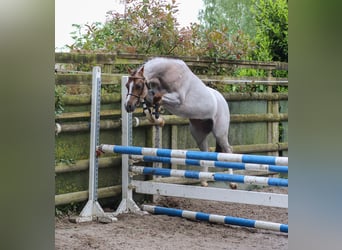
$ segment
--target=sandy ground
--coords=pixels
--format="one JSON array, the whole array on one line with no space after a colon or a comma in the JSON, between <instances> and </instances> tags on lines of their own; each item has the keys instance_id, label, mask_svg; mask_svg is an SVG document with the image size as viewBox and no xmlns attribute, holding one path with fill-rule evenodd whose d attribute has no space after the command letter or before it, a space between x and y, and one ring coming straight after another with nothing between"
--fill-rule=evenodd
<instances>
[{"instance_id":1,"label":"sandy ground","mask_svg":"<svg viewBox=\"0 0 342 250\"><path fill-rule=\"evenodd\" d=\"M144 249L148 250L159 249L178 249L235 249L288 249L288 234L266 230L234 226L187 220L187 219L162 215L140 215L128 213L118 216L118 221L113 223L105 224L94 221L77 224L69 222L68 217L56 217L55 232L55 249L67 250L72 249ZM153 204L157 205L223 215L227 215L245 218L275 222L286 224L288 223L288 209L218 202L198 200L193 200L178 198L162 197ZM287 193L287 189L275 188L268 187L260 190L265 192L272 191L279 193Z\"/></svg>"}]
</instances>

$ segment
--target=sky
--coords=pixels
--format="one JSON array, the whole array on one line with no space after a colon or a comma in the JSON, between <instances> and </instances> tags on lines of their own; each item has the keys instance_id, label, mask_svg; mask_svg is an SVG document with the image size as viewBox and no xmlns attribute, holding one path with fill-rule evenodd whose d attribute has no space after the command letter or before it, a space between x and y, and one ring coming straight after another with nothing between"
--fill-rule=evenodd
<instances>
[{"instance_id":1,"label":"sky","mask_svg":"<svg viewBox=\"0 0 342 250\"><path fill-rule=\"evenodd\" d=\"M121 0L55 0L55 45L56 51L67 51L63 47L67 44L71 44L72 42L70 32L75 30L72 26L72 24L90 24L98 21L103 23L106 18L106 12L110 10L115 10L123 14L124 9L123 4L120 4ZM202 0L175 0L179 5L179 10L177 19L181 26L186 26L193 22L198 22L197 16L200 9L203 8L203 4Z\"/></svg>"}]
</instances>

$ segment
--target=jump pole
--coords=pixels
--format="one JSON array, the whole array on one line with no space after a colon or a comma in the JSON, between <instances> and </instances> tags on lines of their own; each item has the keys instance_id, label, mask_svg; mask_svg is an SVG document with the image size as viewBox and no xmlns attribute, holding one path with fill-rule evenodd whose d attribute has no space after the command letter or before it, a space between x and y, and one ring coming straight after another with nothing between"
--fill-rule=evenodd
<instances>
[{"instance_id":1,"label":"jump pole","mask_svg":"<svg viewBox=\"0 0 342 250\"><path fill-rule=\"evenodd\" d=\"M238 154L228 153L207 152L186 150L169 149L159 148L153 148L132 146L112 145L105 144L101 144L99 147L100 150L104 152L111 153L130 154L137 155L154 156L165 157L171 157L189 159L205 160L216 161L220 161L248 163L263 164L275 165L286 166L288 165L288 157L267 156L257 155Z\"/></svg>"},{"instance_id":2,"label":"jump pole","mask_svg":"<svg viewBox=\"0 0 342 250\"><path fill-rule=\"evenodd\" d=\"M142 205L142 209L150 213L156 214L173 216L185 218L189 219L194 220L206 221L215 223L241 226L253 228L264 229L276 231L281 232L288 233L288 224L283 224L271 222L255 220L236 217L229 216L225 216L200 212L196 212L185 210L155 206L146 205Z\"/></svg>"},{"instance_id":3,"label":"jump pole","mask_svg":"<svg viewBox=\"0 0 342 250\"><path fill-rule=\"evenodd\" d=\"M241 170L260 171L265 171L279 173L288 173L288 166L283 166L263 164L233 162L211 161L207 160L187 159L182 158L166 157L152 156L136 155L132 155L132 159L145 162L160 162L168 164L185 165L197 166L204 167L228 168Z\"/></svg>"},{"instance_id":4,"label":"jump pole","mask_svg":"<svg viewBox=\"0 0 342 250\"><path fill-rule=\"evenodd\" d=\"M221 173L207 172L203 172L188 170L181 170L161 168L157 168L138 166L131 166L130 169L132 172L147 175L154 175L168 177L179 177L195 179L206 180L218 181L233 182L249 184L264 185L273 186L288 187L288 179L280 178L264 177L254 176L240 175Z\"/></svg>"}]
</instances>

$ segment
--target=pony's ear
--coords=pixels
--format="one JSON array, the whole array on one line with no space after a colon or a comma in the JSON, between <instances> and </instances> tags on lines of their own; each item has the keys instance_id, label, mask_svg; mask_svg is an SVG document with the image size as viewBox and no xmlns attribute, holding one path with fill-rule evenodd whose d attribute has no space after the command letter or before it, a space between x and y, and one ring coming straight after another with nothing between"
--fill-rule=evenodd
<instances>
[{"instance_id":1,"label":"pony's ear","mask_svg":"<svg viewBox=\"0 0 342 250\"><path fill-rule=\"evenodd\" d=\"M129 68L127 67L126 69L130 75L131 75L133 71Z\"/></svg>"},{"instance_id":2,"label":"pony's ear","mask_svg":"<svg viewBox=\"0 0 342 250\"><path fill-rule=\"evenodd\" d=\"M144 71L144 66L142 66L140 71L139 72L143 77Z\"/></svg>"}]
</instances>

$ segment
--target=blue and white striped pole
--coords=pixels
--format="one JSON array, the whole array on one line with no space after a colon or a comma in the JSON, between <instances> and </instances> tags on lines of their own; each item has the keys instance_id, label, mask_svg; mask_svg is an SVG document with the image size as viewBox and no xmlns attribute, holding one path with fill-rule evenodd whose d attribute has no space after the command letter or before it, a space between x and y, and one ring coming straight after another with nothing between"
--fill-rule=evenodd
<instances>
[{"instance_id":1,"label":"blue and white striped pole","mask_svg":"<svg viewBox=\"0 0 342 250\"><path fill-rule=\"evenodd\" d=\"M149 212L149 213L166 215L180 217L189 219L194 220L206 221L215 223L226 224L255 228L264 229L288 233L288 224L283 224L264 221L255 220L236 217L211 214L199 212L195 212L187 210L176 209L157 206L146 205L142 205L142 210Z\"/></svg>"},{"instance_id":2,"label":"blue and white striped pole","mask_svg":"<svg viewBox=\"0 0 342 250\"><path fill-rule=\"evenodd\" d=\"M164 157L154 156L134 155L133 158L134 160L138 160L146 162L160 162L168 164L188 165L195 166L208 167L227 168L244 170L257 171L265 171L281 173L288 173L288 166L282 166L263 164L232 162L212 161L206 160L188 159L176 158Z\"/></svg>"},{"instance_id":3,"label":"blue and white striped pole","mask_svg":"<svg viewBox=\"0 0 342 250\"><path fill-rule=\"evenodd\" d=\"M288 166L288 157L265 156L257 155L235 154L228 153L206 152L199 151L181 150L168 149L156 148L151 148L131 146L111 145L103 144L98 147L99 151L105 152L125 154L141 155L152 156L169 157L190 159L205 160L217 161L238 162L249 163L262 164L275 165Z\"/></svg>"},{"instance_id":4,"label":"blue and white striped pole","mask_svg":"<svg viewBox=\"0 0 342 250\"><path fill-rule=\"evenodd\" d=\"M147 175L156 175L170 177L180 177L196 179L205 180L221 181L234 182L249 184L253 184L274 186L278 186L287 187L288 185L288 179L276 178L262 177L241 175L237 175L221 173L205 172L194 171L188 170L178 170L162 168L157 168L137 166L130 166L130 170L133 172L142 174Z\"/></svg>"}]
</instances>

